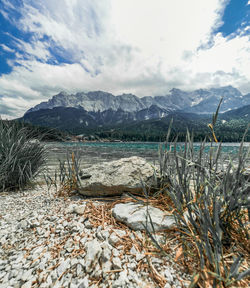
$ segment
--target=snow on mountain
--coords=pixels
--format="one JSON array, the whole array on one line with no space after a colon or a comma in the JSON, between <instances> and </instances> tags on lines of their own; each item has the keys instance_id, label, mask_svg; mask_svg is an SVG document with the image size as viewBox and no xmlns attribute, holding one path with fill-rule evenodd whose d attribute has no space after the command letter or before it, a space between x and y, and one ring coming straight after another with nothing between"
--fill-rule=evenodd
<instances>
[{"instance_id":1,"label":"snow on mountain","mask_svg":"<svg viewBox=\"0 0 250 288\"><path fill-rule=\"evenodd\" d=\"M221 88L201 89L189 92L174 88L168 92L169 94L162 96L147 96L140 98L132 94L125 94L114 96L113 94L101 91L81 92L74 94L69 94L65 92L62 92L54 96L46 102L43 102L28 110L26 113L43 109L51 109L55 107L71 107L78 108L80 107L89 112L102 112L108 110L118 111L120 109L125 112L137 112L143 110L147 111L151 107L157 107L163 110L163 112L157 111L148 113L155 115L162 112L164 114L159 114L159 118L165 116L165 113L176 110L182 110L187 112L200 113L212 113L215 111L221 97L223 97L223 101L220 112L224 112L229 110L238 108L250 104L250 93L246 95L242 95L240 91L231 86L226 86ZM150 117L150 115L144 117Z\"/></svg>"}]
</instances>

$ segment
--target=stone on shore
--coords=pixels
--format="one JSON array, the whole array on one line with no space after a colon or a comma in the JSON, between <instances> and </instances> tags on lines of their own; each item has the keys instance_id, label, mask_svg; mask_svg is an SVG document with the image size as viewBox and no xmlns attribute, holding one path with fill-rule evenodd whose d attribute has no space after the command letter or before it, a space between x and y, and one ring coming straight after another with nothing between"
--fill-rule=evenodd
<instances>
[{"instance_id":1,"label":"stone on shore","mask_svg":"<svg viewBox=\"0 0 250 288\"><path fill-rule=\"evenodd\" d=\"M38 187L33 191L25 191L21 193L11 193L0 194L0 288L12 287L17 288L45 288L52 287L56 288L65 287L73 288L102 287L117 287L135 288L158 287L151 278L147 263L146 253L148 248L141 245L141 241L144 241L144 234L140 231L133 232L125 228L117 229L117 225L108 224L96 226L93 221L87 220L90 207L96 207L100 205L105 209L105 203L94 201L88 206L88 201L59 198L48 201L48 193L45 187ZM159 274L166 278L173 287L180 287L181 283L178 279L190 281L190 277L174 267L174 263L169 263L169 257L174 258L178 242L171 242L168 256L151 257L152 263ZM158 242L158 236L164 238L165 232L154 236ZM146 267L142 271L141 267Z\"/></svg>"},{"instance_id":2,"label":"stone on shore","mask_svg":"<svg viewBox=\"0 0 250 288\"><path fill-rule=\"evenodd\" d=\"M99 243L95 238L94 240L87 243L86 248L87 253L85 259L86 263L85 266L86 272L90 273L98 262L101 254L102 253L102 249Z\"/></svg>"},{"instance_id":3,"label":"stone on shore","mask_svg":"<svg viewBox=\"0 0 250 288\"><path fill-rule=\"evenodd\" d=\"M145 185L150 186L154 183L154 177L155 171L151 164L141 157L134 156L129 158L124 158L114 161L97 164L89 168L82 170L80 173L81 186L79 190L79 193L86 196L99 196L120 195L124 192L138 193L142 192L142 180Z\"/></svg>"},{"instance_id":4,"label":"stone on shore","mask_svg":"<svg viewBox=\"0 0 250 288\"><path fill-rule=\"evenodd\" d=\"M122 222L132 229L135 230L145 230L145 226L147 226L147 229L151 232L155 230L156 232L167 229L174 228L176 225L175 219L173 215L166 215L164 212L157 208L150 206L143 205L131 202L129 203L124 203L116 204L112 210L112 214L117 220ZM147 216L147 210L150 215L152 221L153 227L152 227L150 219Z\"/></svg>"}]
</instances>

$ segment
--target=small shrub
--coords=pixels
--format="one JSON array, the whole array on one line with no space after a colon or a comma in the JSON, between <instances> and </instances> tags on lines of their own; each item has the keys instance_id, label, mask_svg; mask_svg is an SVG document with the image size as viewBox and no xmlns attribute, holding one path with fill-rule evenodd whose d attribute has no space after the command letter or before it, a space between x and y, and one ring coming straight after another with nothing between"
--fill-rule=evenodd
<instances>
[{"instance_id":1,"label":"small shrub","mask_svg":"<svg viewBox=\"0 0 250 288\"><path fill-rule=\"evenodd\" d=\"M56 190L56 196L61 196L66 197L77 191L78 191L80 184L79 180L80 166L81 159L79 151L80 150L72 151L72 152L68 151L67 150L66 160L64 160L58 159L59 163L59 167L58 168L55 172L53 176L52 177L51 173L48 174L44 174L44 178L47 185L48 191L49 192L51 187L54 186Z\"/></svg>"},{"instance_id":2,"label":"small shrub","mask_svg":"<svg viewBox=\"0 0 250 288\"><path fill-rule=\"evenodd\" d=\"M9 190L21 189L25 187L43 168L45 161L45 149L43 145L41 145L39 140L33 139L33 132L24 127L19 124L12 121L4 121L0 120L0 191Z\"/></svg>"},{"instance_id":3,"label":"small shrub","mask_svg":"<svg viewBox=\"0 0 250 288\"><path fill-rule=\"evenodd\" d=\"M69 195L73 192L77 191L79 187L79 179L80 159L81 161L80 155L77 150L76 152L72 151L71 156L67 150L67 157L66 161L59 161L59 177L60 185L59 196L64 196L64 194Z\"/></svg>"},{"instance_id":4,"label":"small shrub","mask_svg":"<svg viewBox=\"0 0 250 288\"><path fill-rule=\"evenodd\" d=\"M189 263L199 258L199 268L190 287L196 287L196 283L201 287L231 287L250 274L250 270L245 270L241 265L244 259L249 261L249 236L247 226L250 208L249 197L249 178L245 174L247 162L249 158L249 150L243 148L243 139L236 159L225 162L221 152L221 145L207 147L205 139L200 146L198 152L194 149L192 136L187 132L186 141L181 150L177 150L177 138L172 143L168 142L170 133L168 133L166 144L160 148L161 191L172 200L174 214L179 227L184 255ZM215 141L217 140L213 129L216 118L211 129Z\"/></svg>"}]
</instances>

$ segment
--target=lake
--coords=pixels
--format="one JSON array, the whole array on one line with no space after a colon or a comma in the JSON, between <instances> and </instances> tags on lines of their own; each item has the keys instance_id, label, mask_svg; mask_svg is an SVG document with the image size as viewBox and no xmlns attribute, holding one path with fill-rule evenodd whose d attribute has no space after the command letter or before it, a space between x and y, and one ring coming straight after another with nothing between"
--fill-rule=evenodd
<instances>
[{"instance_id":1,"label":"lake","mask_svg":"<svg viewBox=\"0 0 250 288\"><path fill-rule=\"evenodd\" d=\"M139 156L145 158L149 161L153 163L157 163L158 157L158 149L160 143L140 142L57 142L53 143L46 143L46 147L48 148L48 160L47 162L49 167L54 168L58 167L58 159L65 160L67 156L67 152L70 156L73 151L79 153L81 160L81 167L88 167L96 163L100 162L116 160L124 157ZM229 155L232 157L236 156L239 149L240 143L223 143L222 147L222 151L225 157ZM201 143L194 143L194 148L198 151ZM244 143L245 150L250 147L250 143ZM182 148L185 143L178 143L178 149ZM208 142L206 149L208 152L210 148L210 145Z\"/></svg>"}]
</instances>

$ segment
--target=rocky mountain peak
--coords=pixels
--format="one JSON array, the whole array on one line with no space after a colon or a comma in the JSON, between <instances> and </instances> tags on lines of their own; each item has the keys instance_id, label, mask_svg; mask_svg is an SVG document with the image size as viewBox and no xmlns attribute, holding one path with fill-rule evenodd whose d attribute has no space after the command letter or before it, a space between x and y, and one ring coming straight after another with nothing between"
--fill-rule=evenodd
<instances>
[{"instance_id":1,"label":"rocky mountain peak","mask_svg":"<svg viewBox=\"0 0 250 288\"><path fill-rule=\"evenodd\" d=\"M187 112L202 113L212 113L215 111L221 97L225 98L221 107L221 112L223 112L250 104L250 99L248 95L243 96L239 90L229 85L224 87L205 89L200 89L193 91L184 91L180 89L174 88L169 91L169 94L162 96L147 96L140 98L135 95L130 93L126 93L116 96L110 93L102 91L79 92L75 94L69 94L63 91L53 97L46 102L42 102L26 112L36 111L42 109L51 109L55 107L81 107L90 112L104 111L111 109L116 112L119 108L125 112L137 112L150 107L154 105L167 111L182 110Z\"/></svg>"}]
</instances>

